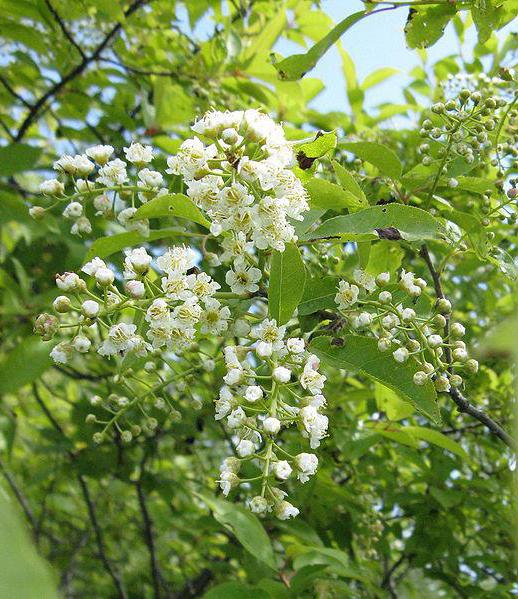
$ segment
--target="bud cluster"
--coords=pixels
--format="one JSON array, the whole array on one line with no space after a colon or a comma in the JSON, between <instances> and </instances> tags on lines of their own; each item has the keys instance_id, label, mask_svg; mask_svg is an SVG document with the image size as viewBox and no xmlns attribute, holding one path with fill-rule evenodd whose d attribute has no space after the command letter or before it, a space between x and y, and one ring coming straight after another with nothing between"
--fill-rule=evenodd
<instances>
[{"instance_id":1,"label":"bud cluster","mask_svg":"<svg viewBox=\"0 0 518 599\"><path fill-rule=\"evenodd\" d=\"M417 369L413 378L415 384L421 386L432 380L438 392L447 392L453 387L460 387L463 383L462 377L452 373L450 367L470 373L476 373L478 369L478 361L469 358L465 343L461 339L465 333L465 327L459 322L450 323L451 303L445 297L437 300L432 310L419 315L413 305L426 287L426 282L411 272L402 271L397 285L390 285L390 273L382 273L375 277L357 269L353 274L353 282L340 281L335 300L348 326L352 331L375 336L378 340L378 348L380 352L390 352L397 363L413 362ZM449 331L447 338L443 338L445 329Z\"/></svg>"},{"instance_id":2,"label":"bud cluster","mask_svg":"<svg viewBox=\"0 0 518 599\"><path fill-rule=\"evenodd\" d=\"M311 453L303 452L293 455L288 452L281 439L283 431L291 427L297 427L302 437L308 439L311 450L317 448L327 433L328 419L322 412L326 404L322 391L326 378L318 371L319 359L306 351L303 338L286 337L286 326L277 326L276 321L267 319L251 329L241 345L225 347L225 363L227 371L216 405L216 420L224 419L234 441L236 457L225 459L221 467L220 485L225 495L242 483L256 483L261 492L249 499L249 508L256 513L274 512L279 519L286 519L297 515L299 510L285 499L287 493L278 487L288 480L296 478L303 484L317 471L318 457ZM240 478L239 474L244 462L252 462L260 466L260 474L249 478Z\"/></svg>"}]
</instances>

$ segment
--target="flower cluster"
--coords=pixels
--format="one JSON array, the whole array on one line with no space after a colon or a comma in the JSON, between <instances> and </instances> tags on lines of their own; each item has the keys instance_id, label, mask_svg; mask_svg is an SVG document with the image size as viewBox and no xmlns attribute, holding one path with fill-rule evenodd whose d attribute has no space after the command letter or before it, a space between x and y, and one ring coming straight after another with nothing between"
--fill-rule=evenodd
<instances>
[{"instance_id":1,"label":"flower cluster","mask_svg":"<svg viewBox=\"0 0 518 599\"><path fill-rule=\"evenodd\" d=\"M303 484L317 471L318 457L312 453L302 452L292 456L280 441L282 430L296 425L302 437L308 440L311 449L316 449L327 433L328 419L322 412L326 402L322 392L326 377L319 372L319 359L306 351L304 339L286 336L286 327L277 325L276 321L266 319L249 331L242 345L225 347L225 363L227 370L219 396L215 403L215 420L224 420L232 434L236 457L226 458L221 466L220 485L225 495L243 483L258 483L261 492L248 500L249 507L255 513L274 512L279 519L286 519L298 515L298 509L286 500L287 492L278 487L288 479L296 478ZM250 478L240 478L239 472L248 461L260 466L260 473Z\"/></svg>"},{"instance_id":2,"label":"flower cluster","mask_svg":"<svg viewBox=\"0 0 518 599\"><path fill-rule=\"evenodd\" d=\"M107 357L133 355L140 357L160 348L178 352L190 346L194 341L197 333L212 335L222 334L228 327L231 311L214 297L220 285L204 272L199 272L195 267L196 253L191 249L180 245L169 249L155 261L163 275L159 286L150 278L152 258L143 247L126 251L123 270L124 290L120 290L115 284L116 272L97 256L82 266L82 272L94 279L99 295L90 290L85 280L76 273L67 272L56 277L56 284L66 295L60 295L54 300L53 309L66 320L62 326L54 315L41 314L36 321L35 330L48 340L61 328L71 333L71 338L61 342L53 348L51 355L56 363L65 364L77 353L83 354L96 350L99 355ZM128 308L135 316L128 322Z\"/></svg>"},{"instance_id":3,"label":"flower cluster","mask_svg":"<svg viewBox=\"0 0 518 599\"><path fill-rule=\"evenodd\" d=\"M114 148L108 145L99 145L87 148L84 154L64 155L54 163L54 167L61 179L54 178L41 183L40 191L43 195L54 199L54 203L46 208L34 205L29 211L34 218L40 218L57 205L65 204L62 215L72 222L71 232L79 235L92 233L91 215L115 218L126 230L136 230L146 235L150 229L147 219L132 219L136 211L137 200L142 203L167 192L162 174L148 167L154 157L152 147L133 142L130 146L123 148L126 160L113 158Z\"/></svg>"},{"instance_id":4,"label":"flower cluster","mask_svg":"<svg viewBox=\"0 0 518 599\"><path fill-rule=\"evenodd\" d=\"M432 140L432 146L428 143L422 143L419 149L422 156L422 163L426 166L430 165L436 160L441 163L445 173L447 167L446 162L460 156L470 165L483 152L489 151L492 147L491 132L497 129L500 120L496 110L505 106L508 102L504 98L490 95L484 96L478 91L471 91L467 89L462 89L456 98L434 104L431 109L438 118L433 119L428 118L423 121L420 132L421 137ZM455 179L451 179L450 186L455 187ZM436 151L436 144L440 145Z\"/></svg>"},{"instance_id":5,"label":"flower cluster","mask_svg":"<svg viewBox=\"0 0 518 599\"><path fill-rule=\"evenodd\" d=\"M187 194L212 220L211 233L217 236L226 232L230 234L223 247L230 257L242 256L246 249L253 246L259 249L273 248L282 252L286 243L296 239L294 228L288 219L302 220L302 213L308 209L307 195L301 182L289 168L294 164L295 156L291 146L285 138L283 129L268 116L256 110L227 112L212 111L207 113L192 126L193 131L207 141L194 137L183 142L177 155L168 158L169 173L182 176L187 186Z\"/></svg>"},{"instance_id":6,"label":"flower cluster","mask_svg":"<svg viewBox=\"0 0 518 599\"><path fill-rule=\"evenodd\" d=\"M378 349L382 352L391 352L395 361L401 363L413 361L417 369L413 378L415 385L423 385L432 380L438 391L447 392L453 387L460 387L463 383L462 377L451 372L451 367L475 374L478 369L478 361L469 358L465 343L461 339L465 333L465 328L460 322L450 323L451 303L445 298L438 299L433 309L425 314L418 314L413 306L413 301L421 295L426 286L426 282L411 272L402 271L396 285L390 285L390 273L382 273L375 277L357 269L353 274L353 282L342 280L339 284L335 300L348 326L354 331L374 334L378 340ZM448 334L444 338L444 330Z\"/></svg>"}]
</instances>

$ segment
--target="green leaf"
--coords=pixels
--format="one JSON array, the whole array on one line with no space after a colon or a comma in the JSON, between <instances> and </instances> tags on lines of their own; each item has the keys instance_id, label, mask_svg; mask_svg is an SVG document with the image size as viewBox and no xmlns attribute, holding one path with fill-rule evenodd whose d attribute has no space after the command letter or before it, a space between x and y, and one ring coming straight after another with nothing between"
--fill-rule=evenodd
<instances>
[{"instance_id":1,"label":"green leaf","mask_svg":"<svg viewBox=\"0 0 518 599\"><path fill-rule=\"evenodd\" d=\"M357 198L360 205L364 207L368 207L368 202L364 193L360 186L352 174L340 164L336 161L332 161L332 165L338 180L343 189L347 191Z\"/></svg>"},{"instance_id":2,"label":"green leaf","mask_svg":"<svg viewBox=\"0 0 518 599\"><path fill-rule=\"evenodd\" d=\"M84 262L86 262L97 256L101 258L105 258L127 247L132 247L136 245L165 238L185 235L185 230L182 228L165 228L151 231L149 235L145 236L135 231L122 233L97 239L92 245L86 255Z\"/></svg>"},{"instance_id":3,"label":"green leaf","mask_svg":"<svg viewBox=\"0 0 518 599\"><path fill-rule=\"evenodd\" d=\"M384 67L378 69L367 75L361 85L361 89L366 90L379 84L396 74L400 72L398 69L390 67Z\"/></svg>"},{"instance_id":4,"label":"green leaf","mask_svg":"<svg viewBox=\"0 0 518 599\"><path fill-rule=\"evenodd\" d=\"M441 38L448 23L456 13L456 9L453 5L444 3L440 6L429 6L414 8L410 8L407 21L405 28L406 41L409 48L425 48L431 46Z\"/></svg>"},{"instance_id":5,"label":"green leaf","mask_svg":"<svg viewBox=\"0 0 518 599\"><path fill-rule=\"evenodd\" d=\"M240 505L215 498L199 495L212 511L215 519L227 529L232 532L245 549L257 559L267 565L272 569L276 569L274 554L270 540L261 523L258 518L247 509Z\"/></svg>"},{"instance_id":6,"label":"green leaf","mask_svg":"<svg viewBox=\"0 0 518 599\"><path fill-rule=\"evenodd\" d=\"M409 416L414 412L414 407L410 404L400 399L396 392L382 384L376 382L375 387L375 397L378 408L378 410L386 413L389 420L394 421L400 420Z\"/></svg>"},{"instance_id":7,"label":"green leaf","mask_svg":"<svg viewBox=\"0 0 518 599\"><path fill-rule=\"evenodd\" d=\"M49 354L51 347L47 344L42 342L40 338L35 336L29 336L24 339L0 361L0 370L3 374L0 378L0 394L11 393L15 391L19 388L34 381L53 364Z\"/></svg>"},{"instance_id":8,"label":"green leaf","mask_svg":"<svg viewBox=\"0 0 518 599\"><path fill-rule=\"evenodd\" d=\"M291 317L294 311L298 305L303 295L306 275L304 264L298 248L295 244L291 243L286 245L284 252L273 252L271 264L269 287L269 297L268 301L270 316L276 320L279 325L286 323Z\"/></svg>"},{"instance_id":9,"label":"green leaf","mask_svg":"<svg viewBox=\"0 0 518 599\"><path fill-rule=\"evenodd\" d=\"M500 5L503 3L501 1L497 3L493 0L476 0L471 8L471 15L478 33L478 39L479 43L483 44L490 38L491 34L499 28L502 10ZM515 5L515 10L518 11L518 5Z\"/></svg>"},{"instance_id":10,"label":"green leaf","mask_svg":"<svg viewBox=\"0 0 518 599\"><path fill-rule=\"evenodd\" d=\"M382 240L371 244L371 248L367 265L365 269L368 273L375 276L383 272L393 273L400 268L404 255L404 250L398 245L386 240Z\"/></svg>"},{"instance_id":11,"label":"green leaf","mask_svg":"<svg viewBox=\"0 0 518 599\"><path fill-rule=\"evenodd\" d=\"M199 209L189 197L183 194L168 194L154 198L140 206L133 217L133 219L161 217L166 216L172 216L189 220L198 223L208 229L210 228L210 223Z\"/></svg>"},{"instance_id":12,"label":"green leaf","mask_svg":"<svg viewBox=\"0 0 518 599\"><path fill-rule=\"evenodd\" d=\"M58 599L58 594L50 569L37 553L22 524L21 519L7 500L5 492L0 492L0 538L10 541L0 544L0 599L21 598Z\"/></svg>"},{"instance_id":13,"label":"green leaf","mask_svg":"<svg viewBox=\"0 0 518 599\"><path fill-rule=\"evenodd\" d=\"M361 199L349 191L343 189L337 185L330 182L324 179L314 177L304 184L309 194L311 208L319 208L325 210L331 210L340 211L344 209L356 210L361 209L364 204Z\"/></svg>"},{"instance_id":14,"label":"green leaf","mask_svg":"<svg viewBox=\"0 0 518 599\"><path fill-rule=\"evenodd\" d=\"M300 164L301 158L320 158L335 148L337 144L337 135L335 131L325 133L319 132L313 141L301 144L296 146L297 154L297 158Z\"/></svg>"},{"instance_id":15,"label":"green leaf","mask_svg":"<svg viewBox=\"0 0 518 599\"><path fill-rule=\"evenodd\" d=\"M402 172L402 165L396 154L388 147L378 143L372 142L341 142L338 146L354 154L360 158L372 164L383 174L395 179L400 179Z\"/></svg>"},{"instance_id":16,"label":"green leaf","mask_svg":"<svg viewBox=\"0 0 518 599\"><path fill-rule=\"evenodd\" d=\"M306 73L314 68L319 60L327 51L348 29L365 16L365 12L361 11L353 14L344 19L337 25L323 38L313 46L304 54L293 55L278 62L276 56L272 55L272 62L278 73L280 79L287 81L294 81L302 78Z\"/></svg>"},{"instance_id":17,"label":"green leaf","mask_svg":"<svg viewBox=\"0 0 518 599\"><path fill-rule=\"evenodd\" d=\"M383 238L386 228L392 228L398 231L391 231L393 238L399 233L402 239L409 241L417 241L440 238L442 234L442 228L438 220L425 211L414 207L397 204L391 204L382 206L374 206L353 214L335 217L327 220L313 231L306 234L305 239L334 238L341 238L345 240L365 241L371 239Z\"/></svg>"},{"instance_id":18,"label":"green leaf","mask_svg":"<svg viewBox=\"0 0 518 599\"><path fill-rule=\"evenodd\" d=\"M17 143L0 148L0 176L7 177L19 172L30 170L36 163L42 151L41 148L36 147L25 144Z\"/></svg>"},{"instance_id":19,"label":"green leaf","mask_svg":"<svg viewBox=\"0 0 518 599\"><path fill-rule=\"evenodd\" d=\"M310 314L320 310L334 308L335 306L334 298L337 292L339 277L328 276L326 277L312 277L307 279L305 284L303 296L298 306L298 314L302 316Z\"/></svg>"},{"instance_id":20,"label":"green leaf","mask_svg":"<svg viewBox=\"0 0 518 599\"><path fill-rule=\"evenodd\" d=\"M457 442L440 432L432 429L418 426L405 426L403 430L414 437L436 445L453 453L464 459L470 459L469 455L466 452Z\"/></svg>"},{"instance_id":21,"label":"green leaf","mask_svg":"<svg viewBox=\"0 0 518 599\"><path fill-rule=\"evenodd\" d=\"M409 362L402 364L395 361L390 353L383 353L378 350L376 339L372 338L353 335L346 335L343 339L343 345L337 346L332 344L332 338L327 336L318 337L311 342L310 346L311 350L326 363L338 368L358 371L391 389L402 399L409 402L420 412L436 423L440 423L440 415L437 405L436 393L433 384L429 381L423 386L414 385L413 376L418 369L416 364Z\"/></svg>"}]
</instances>

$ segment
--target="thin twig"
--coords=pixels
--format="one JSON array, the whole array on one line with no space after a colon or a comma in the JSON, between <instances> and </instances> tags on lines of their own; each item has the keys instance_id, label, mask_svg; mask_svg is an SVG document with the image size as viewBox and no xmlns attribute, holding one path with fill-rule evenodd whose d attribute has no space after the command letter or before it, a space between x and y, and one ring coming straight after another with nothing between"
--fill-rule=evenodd
<instances>
[{"instance_id":1,"label":"thin twig","mask_svg":"<svg viewBox=\"0 0 518 599\"><path fill-rule=\"evenodd\" d=\"M469 414L483 424L494 434L512 449L516 450L517 446L514 440L500 425L481 410L473 406L469 401L457 388L451 387L449 393L450 396L457 406L459 412L463 412ZM432 277L436 296L439 298L445 298L439 274L434 266L427 247L424 243L419 251L424 260ZM452 361L451 351L449 347L445 347L445 357L450 365ZM449 334L449 323L447 318L445 329L445 337L447 338Z\"/></svg>"},{"instance_id":2,"label":"thin twig","mask_svg":"<svg viewBox=\"0 0 518 599\"><path fill-rule=\"evenodd\" d=\"M65 24L58 13L49 0L44 0L49 10L58 24L62 32L65 36L79 53L83 60L85 60L86 56L84 52L67 29Z\"/></svg>"}]
</instances>

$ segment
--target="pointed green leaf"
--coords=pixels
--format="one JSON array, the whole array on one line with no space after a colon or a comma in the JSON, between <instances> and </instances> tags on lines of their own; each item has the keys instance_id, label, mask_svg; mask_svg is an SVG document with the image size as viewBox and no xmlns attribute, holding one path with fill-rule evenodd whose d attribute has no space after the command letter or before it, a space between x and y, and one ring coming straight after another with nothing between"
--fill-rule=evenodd
<instances>
[{"instance_id":1,"label":"pointed green leaf","mask_svg":"<svg viewBox=\"0 0 518 599\"><path fill-rule=\"evenodd\" d=\"M26 144L16 143L4 147L0 147L0 176L5 177L13 175L13 174L31 169L37 161L42 151L42 148L31 146Z\"/></svg>"},{"instance_id":2,"label":"pointed green leaf","mask_svg":"<svg viewBox=\"0 0 518 599\"><path fill-rule=\"evenodd\" d=\"M358 157L372 164L383 174L395 179L400 179L402 172L402 165L396 154L388 147L378 143L372 142L341 142L338 146L354 154Z\"/></svg>"},{"instance_id":3,"label":"pointed green leaf","mask_svg":"<svg viewBox=\"0 0 518 599\"><path fill-rule=\"evenodd\" d=\"M405 426L402 430L408 433L414 437L436 445L453 453L464 459L469 459L469 456L459 443L438 431L424 427L416 426Z\"/></svg>"},{"instance_id":4,"label":"pointed green leaf","mask_svg":"<svg viewBox=\"0 0 518 599\"><path fill-rule=\"evenodd\" d=\"M432 383L428 382L422 386L414 385L413 376L418 369L416 364L409 362L402 364L395 361L390 353L383 353L378 350L376 338L348 335L343 338L343 345L337 346L332 344L332 338L327 336L318 337L311 342L310 349L324 362L329 365L348 370L358 371L391 389L402 399L409 402L420 412L436 423L440 423L440 415L437 405L437 399L435 389Z\"/></svg>"},{"instance_id":5,"label":"pointed green leaf","mask_svg":"<svg viewBox=\"0 0 518 599\"><path fill-rule=\"evenodd\" d=\"M403 240L412 241L441 238L443 234L442 227L438 220L425 211L414 207L398 204L369 207L353 214L331 218L323 223L313 231L306 234L304 239L339 238L346 240L364 240L383 238L390 234L390 239L397 239L399 234Z\"/></svg>"},{"instance_id":6,"label":"pointed green leaf","mask_svg":"<svg viewBox=\"0 0 518 599\"><path fill-rule=\"evenodd\" d=\"M335 306L334 298L337 292L339 277L328 276L326 277L314 277L306 279L303 296L298 306L298 315L307 315L315 312L319 310L334 308Z\"/></svg>"},{"instance_id":7,"label":"pointed green leaf","mask_svg":"<svg viewBox=\"0 0 518 599\"><path fill-rule=\"evenodd\" d=\"M305 53L290 56L278 62L275 55L272 56L272 62L278 73L280 79L287 81L294 81L300 79L309 71L315 67L317 63L332 45L353 25L364 17L365 13L362 11L353 14L344 19L337 25L322 39Z\"/></svg>"},{"instance_id":8,"label":"pointed green leaf","mask_svg":"<svg viewBox=\"0 0 518 599\"><path fill-rule=\"evenodd\" d=\"M294 243L287 244L284 252L273 252L271 264L269 287L269 297L268 301L270 314L280 326L288 321L297 307L303 295L306 275L303 261L298 248Z\"/></svg>"},{"instance_id":9,"label":"pointed green leaf","mask_svg":"<svg viewBox=\"0 0 518 599\"><path fill-rule=\"evenodd\" d=\"M325 210L331 210L340 211L344 209L349 209L355 211L362 208L363 204L362 200L351 192L343 189L337 185L323 179L315 177L306 182L305 186L309 194L311 208L319 208Z\"/></svg>"},{"instance_id":10,"label":"pointed green leaf","mask_svg":"<svg viewBox=\"0 0 518 599\"><path fill-rule=\"evenodd\" d=\"M456 7L449 3L442 3L442 6L423 6L414 8L410 8L407 21L405 28L406 41L409 48L426 48L434 44L441 38L448 23L456 13Z\"/></svg>"},{"instance_id":11,"label":"pointed green leaf","mask_svg":"<svg viewBox=\"0 0 518 599\"><path fill-rule=\"evenodd\" d=\"M136 221L138 219L170 216L186 219L200 224L206 228L210 228L210 223L199 209L189 197L178 193L176 194L168 194L157 197L145 203L139 207L133 217Z\"/></svg>"}]
</instances>

